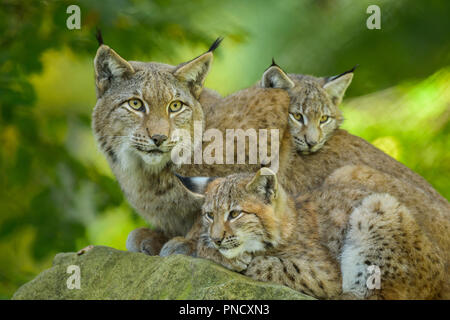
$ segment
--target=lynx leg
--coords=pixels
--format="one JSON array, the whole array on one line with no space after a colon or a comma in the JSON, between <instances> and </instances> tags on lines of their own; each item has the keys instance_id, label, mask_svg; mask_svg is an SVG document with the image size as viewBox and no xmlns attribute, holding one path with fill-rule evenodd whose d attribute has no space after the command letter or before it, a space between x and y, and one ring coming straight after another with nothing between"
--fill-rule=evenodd
<instances>
[{"instance_id":1,"label":"lynx leg","mask_svg":"<svg viewBox=\"0 0 450 320\"><path fill-rule=\"evenodd\" d=\"M183 237L175 237L165 243L160 252L159 255L163 257L168 256L172 254L183 254L185 255L196 256L196 241L192 239L188 239Z\"/></svg>"},{"instance_id":2,"label":"lynx leg","mask_svg":"<svg viewBox=\"0 0 450 320\"><path fill-rule=\"evenodd\" d=\"M328 299L337 298L341 293L341 278L338 267L334 261L328 257L327 253L322 254L318 253L313 254L303 253L298 256L289 257L261 256L255 257L251 262L246 270L245 275L249 276L256 280L280 283L293 289L315 297Z\"/></svg>"},{"instance_id":3,"label":"lynx leg","mask_svg":"<svg viewBox=\"0 0 450 320\"><path fill-rule=\"evenodd\" d=\"M436 297L442 288L444 275L444 267L441 254L419 228L409 211L393 197L387 194L375 194L365 198L360 206L351 213L348 229L341 255L341 265L343 294L351 294L363 299L428 299Z\"/></svg>"},{"instance_id":4,"label":"lynx leg","mask_svg":"<svg viewBox=\"0 0 450 320\"><path fill-rule=\"evenodd\" d=\"M202 229L202 221L200 216L195 222L193 226L186 236L187 237L176 237L165 243L160 252L160 256L164 257L173 254L181 254L193 256L197 256L197 245L199 238L200 233Z\"/></svg>"},{"instance_id":5,"label":"lynx leg","mask_svg":"<svg viewBox=\"0 0 450 320\"><path fill-rule=\"evenodd\" d=\"M148 255L158 255L161 249L164 244L169 239L160 231L152 230L148 228L142 227L131 231L127 238L126 245L127 250L131 252L137 252L144 253Z\"/></svg>"}]
</instances>

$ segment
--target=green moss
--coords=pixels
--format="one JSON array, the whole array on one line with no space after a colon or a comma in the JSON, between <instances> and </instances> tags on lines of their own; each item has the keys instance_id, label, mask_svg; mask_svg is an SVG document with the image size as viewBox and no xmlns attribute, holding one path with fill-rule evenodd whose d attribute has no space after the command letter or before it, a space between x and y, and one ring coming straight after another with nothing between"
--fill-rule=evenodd
<instances>
[{"instance_id":1,"label":"green moss","mask_svg":"<svg viewBox=\"0 0 450 320\"><path fill-rule=\"evenodd\" d=\"M121 251L107 247L98 246L79 257L76 253L61 253L56 256L52 267L38 275L35 279L25 284L14 294L13 299L202 299L311 299L311 298L284 286L254 281L240 274L232 272L208 260L189 257L181 255L175 255L164 258L147 256L142 254ZM76 265L80 267L80 289L67 289L67 279L72 275L66 272L69 265Z\"/></svg>"}]
</instances>

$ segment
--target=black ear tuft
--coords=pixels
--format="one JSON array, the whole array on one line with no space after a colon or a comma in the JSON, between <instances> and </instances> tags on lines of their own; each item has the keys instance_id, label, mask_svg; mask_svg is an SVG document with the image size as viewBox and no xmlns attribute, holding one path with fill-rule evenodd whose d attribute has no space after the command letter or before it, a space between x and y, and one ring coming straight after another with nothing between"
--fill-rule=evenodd
<instances>
[{"instance_id":1,"label":"black ear tuft","mask_svg":"<svg viewBox=\"0 0 450 320\"><path fill-rule=\"evenodd\" d=\"M99 45L100 46L104 44L103 39L101 32L102 31L98 28L97 27L96 34L97 35L95 35Z\"/></svg>"},{"instance_id":2,"label":"black ear tuft","mask_svg":"<svg viewBox=\"0 0 450 320\"><path fill-rule=\"evenodd\" d=\"M348 71L350 72L354 72L356 69L357 68L359 67L359 64L357 64L350 70Z\"/></svg>"},{"instance_id":3,"label":"black ear tuft","mask_svg":"<svg viewBox=\"0 0 450 320\"><path fill-rule=\"evenodd\" d=\"M261 84L261 88L276 88L283 89L287 90L295 86L294 82L290 79L288 75L282 70L282 68L275 63L274 58L272 58L272 65L267 68L263 74Z\"/></svg>"},{"instance_id":4,"label":"black ear tuft","mask_svg":"<svg viewBox=\"0 0 450 320\"><path fill-rule=\"evenodd\" d=\"M224 38L222 37L218 37L210 47L207 52L212 52L219 47L220 43L222 42Z\"/></svg>"},{"instance_id":5,"label":"black ear tuft","mask_svg":"<svg viewBox=\"0 0 450 320\"><path fill-rule=\"evenodd\" d=\"M269 68L273 66L275 66L279 67L276 63L273 57L272 58L272 63L269 67Z\"/></svg>"},{"instance_id":6,"label":"black ear tuft","mask_svg":"<svg viewBox=\"0 0 450 320\"><path fill-rule=\"evenodd\" d=\"M359 68L359 64L356 64L353 68L338 75L329 77L327 78L326 79L327 82L335 80L349 73L353 73L356 69L358 66Z\"/></svg>"}]
</instances>

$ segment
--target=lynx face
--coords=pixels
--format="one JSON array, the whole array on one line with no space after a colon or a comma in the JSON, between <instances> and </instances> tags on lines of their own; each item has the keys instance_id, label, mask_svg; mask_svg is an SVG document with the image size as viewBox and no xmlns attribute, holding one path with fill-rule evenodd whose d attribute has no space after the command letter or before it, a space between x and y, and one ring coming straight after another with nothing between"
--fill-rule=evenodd
<instances>
[{"instance_id":1,"label":"lynx face","mask_svg":"<svg viewBox=\"0 0 450 320\"><path fill-rule=\"evenodd\" d=\"M222 255L229 259L234 258L244 253L251 253L264 251L267 246L274 246L280 238L279 220L277 213L280 208L276 178L275 174L269 168L262 168L256 175L238 174L231 175L224 178L218 178L212 181L199 178L183 178L182 183L192 191L204 195L204 204L202 208L202 216L205 232L201 237L207 246L217 249Z\"/></svg>"},{"instance_id":2,"label":"lynx face","mask_svg":"<svg viewBox=\"0 0 450 320\"><path fill-rule=\"evenodd\" d=\"M309 76L291 74L287 75L281 68L274 64L263 74L262 86L266 87L279 88L287 90L291 99L289 110L289 126L293 144L298 152L302 154L307 154L315 152L321 149L326 142L340 125L343 119L341 112L338 107L342 99L345 92L351 81L353 76L352 71L338 76L327 78L317 78Z\"/></svg>"},{"instance_id":3,"label":"lynx face","mask_svg":"<svg viewBox=\"0 0 450 320\"><path fill-rule=\"evenodd\" d=\"M171 158L171 151L177 144L182 142L180 129L185 130L193 136L194 121L203 121L203 112L200 104L197 100L201 92L202 86L212 61L212 52L210 51L189 62L176 66L172 66L158 63L128 62L123 59L109 47L102 45L98 50L95 60L96 82L98 99L93 114L93 126L99 145L106 155L112 166L119 166L125 169L133 163L136 165L140 163L152 172L158 172L167 165Z\"/></svg>"}]
</instances>

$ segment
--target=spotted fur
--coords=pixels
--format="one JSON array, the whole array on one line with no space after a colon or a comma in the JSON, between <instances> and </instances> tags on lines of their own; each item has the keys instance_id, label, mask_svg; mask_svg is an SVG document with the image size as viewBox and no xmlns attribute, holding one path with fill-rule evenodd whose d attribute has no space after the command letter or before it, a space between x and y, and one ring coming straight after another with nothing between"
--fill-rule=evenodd
<instances>
[{"instance_id":1,"label":"spotted fur","mask_svg":"<svg viewBox=\"0 0 450 320\"><path fill-rule=\"evenodd\" d=\"M322 185L326 178L336 170L344 166L353 165L364 165L401 181L409 185L409 193L417 199L414 205L425 216L434 217L442 214L450 216L450 204L425 179L368 142L339 128L342 118L339 106L352 75L352 70L335 77L319 78L311 76L286 74L276 65L270 67L264 74L261 83L251 88L245 89L224 98L213 97L212 107L206 109L206 128L217 128L222 131L229 128L279 129L279 169L277 177L288 193L292 195L308 192ZM190 176L225 176L234 172L256 172L261 166L268 165L260 161L255 165L198 165L184 166L177 172ZM313 126L314 130L320 130L320 138L314 147L305 151L301 146L305 145L305 132L310 131L309 126ZM308 119L307 126L300 126L289 115L303 111ZM332 117L330 122L321 127L319 121L324 112ZM378 192L386 192L387 185L381 182L377 187ZM397 191L393 190L393 196L398 197ZM195 230L191 230L190 235L196 235ZM245 151L248 161L248 147ZM364 182L368 184L372 181L368 179ZM196 241L189 240L192 246ZM333 82L330 88L330 78Z\"/></svg>"},{"instance_id":2,"label":"spotted fur","mask_svg":"<svg viewBox=\"0 0 450 320\"><path fill-rule=\"evenodd\" d=\"M431 299L448 297L448 253L450 241L446 235L439 240L431 235L435 232L449 232L450 221L445 215L425 218L415 205L415 199L409 194L409 185L368 167L348 166L337 171L326 180L322 187L294 199L290 197L269 169L263 168L256 175L246 174L236 174L215 180L209 184L204 195L202 235L197 250L199 256L213 260L233 270L241 272L257 280L279 283L318 298L346 298L351 297L361 299ZM388 193L380 193L375 186L363 185L368 174L375 181L385 181L387 191L397 190L401 200ZM366 285L372 280L369 266L377 266L380 271L381 288ZM241 213L230 220L231 213L237 210ZM359 178L352 180L348 178L355 175Z\"/></svg>"},{"instance_id":3,"label":"spotted fur","mask_svg":"<svg viewBox=\"0 0 450 320\"><path fill-rule=\"evenodd\" d=\"M103 44L99 47L94 61L97 96L97 102L93 112L92 123L93 130L100 149L105 155L113 172L130 204L157 230L151 235L148 230L144 230L144 235L158 240L144 248L144 237L135 232L130 235L127 247L133 251L142 251L157 255L161 246L169 237L187 234L198 214L201 204L200 200L187 193L173 173L173 164L171 160L171 152L174 147L184 142L178 134L180 129L187 130L193 136L193 125L195 120L203 124L204 116L200 101L216 94L208 90L201 90L212 61L213 50L219 45L217 41L209 51L190 61L176 66L153 62L126 61L110 48ZM182 103L182 109L172 113L168 107L176 100ZM136 101L137 108L133 108L129 101Z\"/></svg>"}]
</instances>

